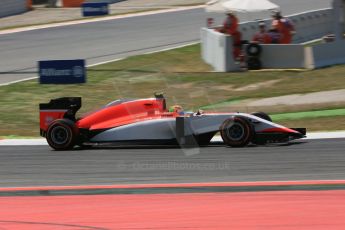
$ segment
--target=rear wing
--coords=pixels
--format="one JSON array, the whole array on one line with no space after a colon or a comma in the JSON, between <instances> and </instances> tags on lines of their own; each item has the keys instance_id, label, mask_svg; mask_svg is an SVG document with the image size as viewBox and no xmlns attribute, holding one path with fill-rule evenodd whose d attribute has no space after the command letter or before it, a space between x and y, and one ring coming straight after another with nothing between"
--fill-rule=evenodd
<instances>
[{"instance_id":1,"label":"rear wing","mask_svg":"<svg viewBox=\"0 0 345 230\"><path fill-rule=\"evenodd\" d=\"M82 103L81 101L81 97L65 97L63 98L51 99L49 103L43 103L39 104L40 116L40 132L41 136L45 137L45 134L50 124L54 121L58 119L61 119L65 118L74 121L76 120L75 115L77 111L81 108Z\"/></svg>"}]
</instances>

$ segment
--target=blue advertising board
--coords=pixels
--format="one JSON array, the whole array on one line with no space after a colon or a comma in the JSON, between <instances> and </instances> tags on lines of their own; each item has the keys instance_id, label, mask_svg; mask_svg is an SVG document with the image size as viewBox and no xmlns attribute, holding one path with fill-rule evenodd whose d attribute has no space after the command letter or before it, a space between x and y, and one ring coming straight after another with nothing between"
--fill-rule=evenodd
<instances>
[{"instance_id":1,"label":"blue advertising board","mask_svg":"<svg viewBox=\"0 0 345 230\"><path fill-rule=\"evenodd\" d=\"M82 6L82 13L84 17L91 16L97 16L108 15L109 13L109 4L106 2L100 2L98 3L83 3Z\"/></svg>"},{"instance_id":2,"label":"blue advertising board","mask_svg":"<svg viewBox=\"0 0 345 230\"><path fill-rule=\"evenodd\" d=\"M86 75L85 60L51 60L49 61L39 61L39 68L40 84L77 84L86 82Z\"/></svg>"}]
</instances>

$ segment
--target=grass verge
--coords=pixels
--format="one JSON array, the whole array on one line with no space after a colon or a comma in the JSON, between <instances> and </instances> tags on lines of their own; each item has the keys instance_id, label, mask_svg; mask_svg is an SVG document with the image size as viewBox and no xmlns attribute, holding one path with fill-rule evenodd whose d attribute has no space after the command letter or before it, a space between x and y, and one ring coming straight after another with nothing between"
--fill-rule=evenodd
<instances>
[{"instance_id":1,"label":"grass verge","mask_svg":"<svg viewBox=\"0 0 345 230\"><path fill-rule=\"evenodd\" d=\"M88 69L88 83L81 85L40 85L34 80L0 87L0 136L16 135L23 136L38 136L38 104L54 98L69 96L83 96L83 106L79 114L94 110L111 101L120 98L143 98L152 96L153 92L164 91L170 105L177 103L189 110L195 110L201 107L211 110L218 110L210 105L226 102L220 109L234 112L232 108L235 101L280 96L294 94L299 94L341 89L345 89L345 65L312 71L302 72L287 72L275 71L267 72L219 73L211 72L211 68L200 59L200 45L193 45L178 49L146 55L135 56L124 60L95 67ZM329 105L316 105L309 106L307 110L342 109L343 104ZM306 111L305 107L296 107L293 112ZM278 111L267 111L287 113L291 108L285 108ZM342 121L337 118L331 123L338 124ZM242 112L251 112L251 108L245 108ZM315 128L322 130L322 127L315 126Z\"/></svg>"},{"instance_id":2,"label":"grass verge","mask_svg":"<svg viewBox=\"0 0 345 230\"><path fill-rule=\"evenodd\" d=\"M307 128L307 132L320 131L338 131L345 130L345 116L337 116L335 117L331 117L311 118L307 118L295 120L281 120L280 119L279 124L289 127L296 128Z\"/></svg>"},{"instance_id":3,"label":"grass verge","mask_svg":"<svg viewBox=\"0 0 345 230\"><path fill-rule=\"evenodd\" d=\"M332 110L315 111L299 112L293 113L277 114L271 115L272 119L276 121L279 121L283 120L287 121L288 120L299 120L314 119L328 117L344 116L345 118L345 109L336 109ZM345 125L344 128L345 130Z\"/></svg>"}]
</instances>

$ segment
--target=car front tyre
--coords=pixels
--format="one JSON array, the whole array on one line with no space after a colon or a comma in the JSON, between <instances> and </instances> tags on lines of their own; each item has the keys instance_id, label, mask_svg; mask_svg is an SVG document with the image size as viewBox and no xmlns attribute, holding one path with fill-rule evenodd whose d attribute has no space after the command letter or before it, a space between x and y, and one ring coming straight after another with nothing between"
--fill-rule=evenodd
<instances>
[{"instance_id":1,"label":"car front tyre","mask_svg":"<svg viewBox=\"0 0 345 230\"><path fill-rule=\"evenodd\" d=\"M233 117L224 121L220 129L221 136L225 144L232 147L243 147L248 145L248 143L252 141L254 134L254 130L251 124L245 119L241 117Z\"/></svg>"}]
</instances>

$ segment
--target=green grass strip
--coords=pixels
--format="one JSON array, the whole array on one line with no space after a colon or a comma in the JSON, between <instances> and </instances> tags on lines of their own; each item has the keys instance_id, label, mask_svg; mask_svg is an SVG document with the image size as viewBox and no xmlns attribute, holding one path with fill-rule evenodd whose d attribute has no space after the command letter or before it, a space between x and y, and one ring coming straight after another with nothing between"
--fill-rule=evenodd
<instances>
[{"instance_id":1,"label":"green grass strip","mask_svg":"<svg viewBox=\"0 0 345 230\"><path fill-rule=\"evenodd\" d=\"M277 114L271 115L271 116L274 121L285 120L297 120L309 118L315 118L328 117L341 116L345 116L345 109L334 109L332 110L327 110L315 111L299 112L291 113Z\"/></svg>"}]
</instances>

